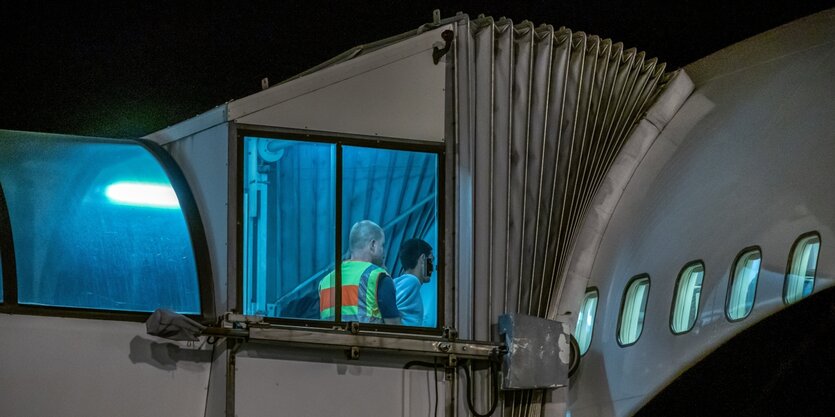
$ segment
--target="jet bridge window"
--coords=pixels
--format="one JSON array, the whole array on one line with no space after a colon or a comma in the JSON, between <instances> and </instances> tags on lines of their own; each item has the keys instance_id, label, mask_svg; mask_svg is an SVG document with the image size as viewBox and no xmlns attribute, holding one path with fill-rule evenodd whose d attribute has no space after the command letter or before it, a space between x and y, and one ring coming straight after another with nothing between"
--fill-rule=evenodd
<instances>
[{"instance_id":1,"label":"jet bridge window","mask_svg":"<svg viewBox=\"0 0 835 417\"><path fill-rule=\"evenodd\" d=\"M632 278L627 285L624 295L618 325L618 343L623 347L634 344L638 339L642 332L650 286L650 281L649 276L644 274Z\"/></svg>"},{"instance_id":2,"label":"jet bridge window","mask_svg":"<svg viewBox=\"0 0 835 417\"><path fill-rule=\"evenodd\" d=\"M17 300L4 300L22 305L143 312L162 307L189 314L200 314L201 306L195 254L185 216L166 170L148 146L132 140L115 140L14 132L0 132L0 180L7 204L14 243Z\"/></svg>"},{"instance_id":3,"label":"jet bridge window","mask_svg":"<svg viewBox=\"0 0 835 417\"><path fill-rule=\"evenodd\" d=\"M700 261L696 261L688 264L684 267L678 277L675 295L672 306L671 323L671 328L674 334L679 334L689 332L693 327L698 317L700 296L704 271L704 264Z\"/></svg>"},{"instance_id":4,"label":"jet bridge window","mask_svg":"<svg viewBox=\"0 0 835 417\"><path fill-rule=\"evenodd\" d=\"M738 255L733 267L729 291L726 303L726 313L729 320L733 321L740 320L748 316L753 308L755 297L757 284L761 261L761 251L757 248L750 248L744 250Z\"/></svg>"},{"instance_id":5,"label":"jet bridge window","mask_svg":"<svg viewBox=\"0 0 835 417\"><path fill-rule=\"evenodd\" d=\"M438 153L351 146L325 138L318 142L249 136L244 136L242 141L243 283L242 303L246 314L258 314L277 319L332 321L352 321L380 323L382 318L400 316L401 324L416 327L438 327L440 287L436 270L438 255ZM352 227L360 222L382 233L367 235L352 234ZM337 282L335 265L339 265L340 278Z\"/></svg>"},{"instance_id":6,"label":"jet bridge window","mask_svg":"<svg viewBox=\"0 0 835 417\"><path fill-rule=\"evenodd\" d=\"M587 291L583 300L576 327L576 337L579 347L581 356L585 354L589 349L592 338L598 300L598 291L594 289Z\"/></svg>"},{"instance_id":7,"label":"jet bridge window","mask_svg":"<svg viewBox=\"0 0 835 417\"><path fill-rule=\"evenodd\" d=\"M809 295L813 290L820 244L820 237L815 231L801 236L795 242L791 251L784 283L783 297L785 304L791 304Z\"/></svg>"}]
</instances>

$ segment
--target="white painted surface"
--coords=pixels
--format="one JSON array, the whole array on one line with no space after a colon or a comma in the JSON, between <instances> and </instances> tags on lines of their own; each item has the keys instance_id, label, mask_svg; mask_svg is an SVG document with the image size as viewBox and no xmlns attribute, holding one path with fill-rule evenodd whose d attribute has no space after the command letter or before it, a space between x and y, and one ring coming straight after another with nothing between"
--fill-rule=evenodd
<instances>
[{"instance_id":1,"label":"white painted surface","mask_svg":"<svg viewBox=\"0 0 835 417\"><path fill-rule=\"evenodd\" d=\"M249 353L245 350L236 358L235 392L236 416L241 417L260 416L274 414L298 417L341 416L430 416L434 414L435 398L434 373L421 368L405 370L397 366L351 362L338 358L344 354L340 351L323 351L320 357L285 359L288 355L277 347L262 347L260 353ZM438 370L438 388L440 400L438 415L444 416L446 384L443 380L443 371Z\"/></svg>"},{"instance_id":2,"label":"white painted surface","mask_svg":"<svg viewBox=\"0 0 835 417\"><path fill-rule=\"evenodd\" d=\"M182 170L196 201L208 243L214 282L215 305L219 315L226 310L227 281L226 276L227 269L228 215L228 155L229 123L221 124L166 144L165 148L172 156Z\"/></svg>"},{"instance_id":3,"label":"white painted surface","mask_svg":"<svg viewBox=\"0 0 835 417\"><path fill-rule=\"evenodd\" d=\"M228 122L227 113L227 104L223 104L201 114L145 136L144 138L155 142L161 145L186 137L191 136L203 131Z\"/></svg>"},{"instance_id":4,"label":"white painted surface","mask_svg":"<svg viewBox=\"0 0 835 417\"><path fill-rule=\"evenodd\" d=\"M182 349L164 340L145 335L145 324L138 323L0 314L0 362L0 415L7 417L67 416L92 417L203 416L210 365L211 351L195 351Z\"/></svg>"},{"instance_id":5,"label":"white painted surface","mask_svg":"<svg viewBox=\"0 0 835 417\"><path fill-rule=\"evenodd\" d=\"M438 142L444 140L445 90L445 61L435 65L432 59L433 44L441 41L441 32L452 27L447 25L381 49L274 87L257 94L229 103L229 118L239 123L275 127L280 127Z\"/></svg>"}]
</instances>

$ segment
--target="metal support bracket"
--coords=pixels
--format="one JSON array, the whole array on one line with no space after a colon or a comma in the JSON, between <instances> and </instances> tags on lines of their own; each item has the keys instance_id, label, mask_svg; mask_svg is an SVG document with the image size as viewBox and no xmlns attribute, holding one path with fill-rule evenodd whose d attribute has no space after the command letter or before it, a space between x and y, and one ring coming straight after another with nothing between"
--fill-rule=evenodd
<instances>
[{"instance_id":1,"label":"metal support bracket","mask_svg":"<svg viewBox=\"0 0 835 417\"><path fill-rule=\"evenodd\" d=\"M406 354L445 358L447 367L454 368L459 359L492 360L506 351L505 345L498 343L457 339L458 332L453 328L445 328L442 337L409 334L362 331L359 324L355 322L349 323L344 328L322 329L315 329L304 327L270 325L264 322L261 317L247 317L238 315L225 317L217 327L206 328L202 334L208 336L231 338L246 341L257 341L273 343L326 347L340 347L345 349L348 359L359 359L361 349L367 349L400 352Z\"/></svg>"},{"instance_id":2,"label":"metal support bracket","mask_svg":"<svg viewBox=\"0 0 835 417\"><path fill-rule=\"evenodd\" d=\"M425 356L445 357L448 363L455 363L461 358L480 360L488 360L501 352L502 346L497 343L461 340L456 340L427 336L400 334L391 334L375 332L364 332L352 327L348 330L318 329L270 326L268 327L249 327L246 331L248 340L284 344L290 344L329 347L341 347L350 349L349 358L355 359L359 357L359 349L367 349L399 352Z\"/></svg>"},{"instance_id":3,"label":"metal support bracket","mask_svg":"<svg viewBox=\"0 0 835 417\"><path fill-rule=\"evenodd\" d=\"M352 346L346 351L346 355L348 359L353 360L359 360L360 356L360 348L357 346Z\"/></svg>"},{"instance_id":4,"label":"metal support bracket","mask_svg":"<svg viewBox=\"0 0 835 417\"><path fill-rule=\"evenodd\" d=\"M452 42L454 38L454 32L450 30L446 30L441 33L444 44L443 48L433 47L433 61L436 66L442 57L448 53L451 48Z\"/></svg>"}]
</instances>

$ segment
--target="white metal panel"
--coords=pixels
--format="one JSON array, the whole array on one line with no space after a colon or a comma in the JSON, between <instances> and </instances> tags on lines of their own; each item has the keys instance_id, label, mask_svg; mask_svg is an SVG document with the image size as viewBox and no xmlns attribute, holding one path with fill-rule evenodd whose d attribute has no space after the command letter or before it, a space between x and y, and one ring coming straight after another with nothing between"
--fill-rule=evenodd
<instances>
[{"instance_id":1,"label":"white metal panel","mask_svg":"<svg viewBox=\"0 0 835 417\"><path fill-rule=\"evenodd\" d=\"M143 138L156 142L161 145L189 136L227 122L227 105L223 104L203 113L156 132L149 134Z\"/></svg>"},{"instance_id":2,"label":"white metal panel","mask_svg":"<svg viewBox=\"0 0 835 417\"><path fill-rule=\"evenodd\" d=\"M227 409L227 366L229 358L228 340L217 340L213 350L213 358L211 366L204 417L225 417Z\"/></svg>"},{"instance_id":3,"label":"white metal panel","mask_svg":"<svg viewBox=\"0 0 835 417\"><path fill-rule=\"evenodd\" d=\"M445 61L435 65L432 59L433 45L441 41L441 32L452 27L445 26L416 36L264 91L229 104L229 119L245 124L304 129L373 136L379 136L429 141L443 141L445 124Z\"/></svg>"},{"instance_id":4,"label":"white metal panel","mask_svg":"<svg viewBox=\"0 0 835 417\"><path fill-rule=\"evenodd\" d=\"M138 323L0 314L0 349L3 353L0 365L0 415L7 417L64 416L92 417L203 416L210 368L211 350L187 350L167 341L146 335L144 324Z\"/></svg>"},{"instance_id":5,"label":"white metal panel","mask_svg":"<svg viewBox=\"0 0 835 417\"><path fill-rule=\"evenodd\" d=\"M224 123L166 144L165 147L182 169L199 209L208 243L214 282L215 305L218 312L226 311L227 260L228 218L228 155L229 123Z\"/></svg>"},{"instance_id":6,"label":"white metal panel","mask_svg":"<svg viewBox=\"0 0 835 417\"><path fill-rule=\"evenodd\" d=\"M451 159L454 160L454 198L449 201L455 207L454 238L449 246L454 247L453 267L449 269L454 271L455 281L450 294L454 296L454 325L462 338L472 339L473 335L472 311L473 307L473 261L474 233L472 222L474 208L473 204L474 170L475 162L472 144L466 139L475 133L475 119L471 114L475 104L470 101L471 94L456 94L455 123L456 136ZM459 89L466 84L468 91L472 90L474 70L471 64L474 56L471 27L471 22L467 19L457 25L457 38L455 50L455 84Z\"/></svg>"},{"instance_id":7,"label":"white metal panel","mask_svg":"<svg viewBox=\"0 0 835 417\"><path fill-rule=\"evenodd\" d=\"M434 414L435 400L435 376L433 371L418 368L406 370L396 366L372 365L367 362L351 362L334 358L342 353L333 351L320 357L298 358L288 359L287 351L274 347L262 347L255 351L243 350L236 359L235 388L235 414L239 417L261 416L275 414L299 417L342 416L429 416ZM443 371L438 371L438 395L441 401L438 406L438 415L444 415L446 383L443 379Z\"/></svg>"},{"instance_id":8,"label":"white metal panel","mask_svg":"<svg viewBox=\"0 0 835 417\"><path fill-rule=\"evenodd\" d=\"M829 43L835 36L835 7L809 16L760 34L750 41L744 41L721 50L686 66L687 72L697 84L706 84L709 80L730 74L752 66L763 64L784 57L787 50L799 51Z\"/></svg>"}]
</instances>

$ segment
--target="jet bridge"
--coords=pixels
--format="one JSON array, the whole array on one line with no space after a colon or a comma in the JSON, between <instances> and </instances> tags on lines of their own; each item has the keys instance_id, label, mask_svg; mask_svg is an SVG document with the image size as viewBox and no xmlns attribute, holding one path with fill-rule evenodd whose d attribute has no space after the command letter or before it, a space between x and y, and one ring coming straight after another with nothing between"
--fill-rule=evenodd
<instances>
[{"instance_id":1,"label":"jet bridge","mask_svg":"<svg viewBox=\"0 0 835 417\"><path fill-rule=\"evenodd\" d=\"M10 415L63 414L82 395L102 401L80 407L82 415L260 415L276 411L296 415L458 415L491 413L498 408L512 413L559 415L564 413L571 331L579 300L563 298L574 290L565 272L579 226L590 212L603 222L607 214L592 202L600 189L611 184L611 171L630 165L618 157L623 148L637 159L689 92L686 74L666 72L664 65L620 44L564 28L458 15L379 42L359 46L308 72L130 143L153 151L159 160L173 160L177 174L170 177L191 243L175 251L165 246L176 231L159 214L149 215L147 229L142 219L130 216L134 229L111 231L99 224L83 226L113 238L98 249L123 248L125 254L105 261L141 271L122 290L150 283L149 303L64 304L25 298L23 280L47 276L59 283L70 268L49 270L51 258L73 253L59 250L21 262L25 247L42 248L65 214L41 211L45 201L87 201L85 195L59 183L40 183L43 190L65 193L63 199L44 191L34 199L9 183L37 179L40 161L20 165L36 171L1 170L12 233L3 234L3 328L22 336L0 342L10 352L72 374L74 369L107 369L100 375L69 378L80 392L60 398L67 385L40 372L36 382L3 392L2 404L14 404ZM373 220L384 229L387 245L384 268L397 278L405 269L397 257L402 241L418 237L431 245L438 267L420 290L424 312L417 327L321 319L317 284L348 257L350 227L359 220ZM207 327L191 341L172 341L147 335L140 324L155 307L166 307ZM172 291L200 303L158 301L181 268L191 289ZM78 276L91 276L119 287L101 258L91 258ZM91 161L128 162L122 155L98 153L85 160L66 159L76 169ZM160 246L149 250L120 246L144 239L159 226ZM36 156L48 138L6 133L31 147ZM71 333L65 346L38 343L60 328ZM11 373L0 373L9 385L28 370L16 364ZM123 402L116 391L143 393L144 401ZM23 151L2 147L3 167ZM70 289L68 293L98 298L98 290ZM160 265L148 264L135 254L169 260ZM36 400L34 392L60 399L48 404ZM35 216L28 223L17 220L25 211ZM15 208L21 199L29 204L23 212ZM90 186L97 199L105 189ZM84 144L95 139L67 138Z\"/></svg>"}]
</instances>

